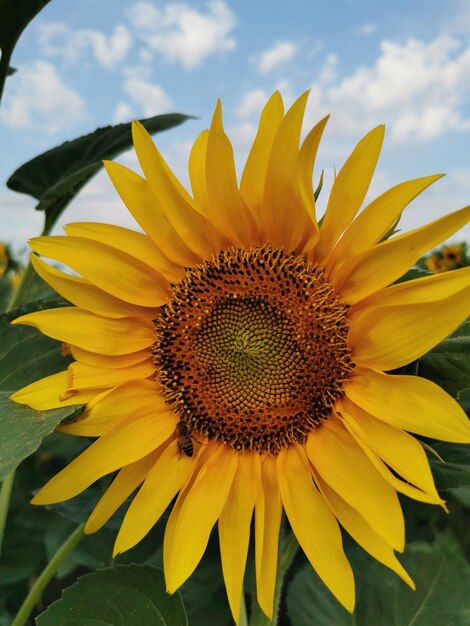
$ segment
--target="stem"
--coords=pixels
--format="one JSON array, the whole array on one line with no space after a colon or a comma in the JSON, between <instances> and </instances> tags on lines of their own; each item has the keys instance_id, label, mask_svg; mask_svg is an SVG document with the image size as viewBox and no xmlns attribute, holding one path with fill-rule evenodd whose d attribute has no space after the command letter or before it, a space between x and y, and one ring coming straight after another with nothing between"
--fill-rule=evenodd
<instances>
[{"instance_id":1,"label":"stem","mask_svg":"<svg viewBox=\"0 0 470 626\"><path fill-rule=\"evenodd\" d=\"M84 535L83 529L85 524L82 524L75 529L58 550L52 558L34 584L19 610L11 626L23 626L27 621L31 613L35 606L39 601L46 586L53 577L64 560L73 550L81 540Z\"/></svg>"},{"instance_id":2,"label":"stem","mask_svg":"<svg viewBox=\"0 0 470 626\"><path fill-rule=\"evenodd\" d=\"M31 279L34 274L34 270L30 260L23 274L22 278L9 303L6 310L7 312L19 306L24 302L24 298L27 292Z\"/></svg>"},{"instance_id":3,"label":"stem","mask_svg":"<svg viewBox=\"0 0 470 626\"><path fill-rule=\"evenodd\" d=\"M14 469L12 472L5 477L2 483L0 491L0 553L1 555L2 542L4 534L8 512L11 495L14 479L15 473Z\"/></svg>"},{"instance_id":4,"label":"stem","mask_svg":"<svg viewBox=\"0 0 470 626\"><path fill-rule=\"evenodd\" d=\"M274 597L274 609L272 621L269 619L261 609L255 598L252 607L251 626L276 626L278 622L280 601L285 576L298 550L299 545L295 536L292 532L281 541L279 552L279 558Z\"/></svg>"}]
</instances>

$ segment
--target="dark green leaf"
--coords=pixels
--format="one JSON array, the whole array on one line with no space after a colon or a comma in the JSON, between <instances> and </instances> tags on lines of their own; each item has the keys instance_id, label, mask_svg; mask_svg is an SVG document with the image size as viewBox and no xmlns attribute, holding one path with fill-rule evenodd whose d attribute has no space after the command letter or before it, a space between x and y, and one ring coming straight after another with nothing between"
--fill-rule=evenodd
<instances>
[{"instance_id":1,"label":"dark green leaf","mask_svg":"<svg viewBox=\"0 0 470 626\"><path fill-rule=\"evenodd\" d=\"M36 157L16 170L6 183L10 189L31 195L39 201L36 208L46 212L46 229L52 225L69 202L78 192L102 167L102 160L111 159L132 146L131 124L127 123L98 129L92 133L62 144ZM150 133L161 132L183 123L189 116L175 113L139 120Z\"/></svg>"},{"instance_id":2,"label":"dark green leaf","mask_svg":"<svg viewBox=\"0 0 470 626\"><path fill-rule=\"evenodd\" d=\"M45 412L39 412L10 401L9 396L18 389L36 380L65 369L69 361L61 355L60 343L46 337L33 328L24 326L11 326L10 321L21 315L37 310L53 308L64 303L60 299L33 302L6 314L0 315L0 480L12 470L25 458L36 450L45 436L52 432L60 421L73 413L78 408L73 406Z\"/></svg>"},{"instance_id":3,"label":"dark green leaf","mask_svg":"<svg viewBox=\"0 0 470 626\"><path fill-rule=\"evenodd\" d=\"M417 363L417 374L435 382L456 398L460 392L470 387L470 319L457 329L453 335L436 346L429 352L419 359Z\"/></svg>"},{"instance_id":4,"label":"dark green leaf","mask_svg":"<svg viewBox=\"0 0 470 626\"><path fill-rule=\"evenodd\" d=\"M441 491L455 488L470 487L470 445L460 445L439 442L432 444L432 448L437 452L444 462L429 454L430 463L437 487Z\"/></svg>"},{"instance_id":5,"label":"dark green leaf","mask_svg":"<svg viewBox=\"0 0 470 626\"><path fill-rule=\"evenodd\" d=\"M7 72L7 76L10 76L16 73L17 71L17 69L13 67L9 66Z\"/></svg>"},{"instance_id":6,"label":"dark green leaf","mask_svg":"<svg viewBox=\"0 0 470 626\"><path fill-rule=\"evenodd\" d=\"M104 569L84 576L75 584L64 591L61 600L54 603L37 619L37 626L84 626L88 624L95 626L142 626L146 625L165 626L188 626L184 606L178 593L170 596L165 591L165 584L162 570L148 565L122 565L114 568Z\"/></svg>"},{"instance_id":7,"label":"dark green leaf","mask_svg":"<svg viewBox=\"0 0 470 626\"><path fill-rule=\"evenodd\" d=\"M24 30L31 21L42 9L51 0L0 0L0 48L1 52L0 65L0 99L3 88L4 81L9 72L9 64L13 50L20 36Z\"/></svg>"},{"instance_id":8,"label":"dark green leaf","mask_svg":"<svg viewBox=\"0 0 470 626\"><path fill-rule=\"evenodd\" d=\"M408 545L404 556L400 559L416 584L416 591L412 591L394 574L370 558L363 552L355 551L351 558L357 583L357 602L354 614L350 615L329 592L310 566L304 566L293 579L288 591L287 604L292 626L378 626L469 626L468 591L470 587L470 568L461 551L460 547L451 533L443 533L433 544L418 542Z\"/></svg>"}]
</instances>

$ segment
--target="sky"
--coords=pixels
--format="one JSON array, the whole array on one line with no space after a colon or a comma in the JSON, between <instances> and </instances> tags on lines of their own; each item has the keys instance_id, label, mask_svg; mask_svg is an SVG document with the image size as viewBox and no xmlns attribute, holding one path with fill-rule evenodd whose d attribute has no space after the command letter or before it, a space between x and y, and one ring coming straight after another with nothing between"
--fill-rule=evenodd
<instances>
[{"instance_id":1,"label":"sky","mask_svg":"<svg viewBox=\"0 0 470 626\"><path fill-rule=\"evenodd\" d=\"M401 181L440 172L447 173L408 208L400 226L405 230L415 228L470 203L470 1L458 0L336 0L332 2L308 0L211 0L207 1L129 0L52 0L27 28L18 44L11 63L19 71L8 79L0 112L0 238L21 251L27 239L40 233L43 215L34 210L34 199L8 190L5 185L10 174L25 161L52 147L105 125L170 112L188 113L198 118L155 137L156 143L178 176L187 184L187 163L190 147L201 130L208 127L217 98L222 99L225 126L234 146L239 175L256 130L260 112L269 95L279 88L287 105L307 89L311 90L305 119L304 134L326 113L332 113L317 158L315 178L325 169L325 186L319 201L319 213L324 208L333 177L361 137L373 127L386 123L385 145L366 202ZM104 171L95 177L68 208L54 231L59 233L63 224L76 221L102 221L137 228L120 201ZM135 154L127 152L116 159L138 171ZM469 227L453 240L470 237Z\"/></svg>"}]
</instances>

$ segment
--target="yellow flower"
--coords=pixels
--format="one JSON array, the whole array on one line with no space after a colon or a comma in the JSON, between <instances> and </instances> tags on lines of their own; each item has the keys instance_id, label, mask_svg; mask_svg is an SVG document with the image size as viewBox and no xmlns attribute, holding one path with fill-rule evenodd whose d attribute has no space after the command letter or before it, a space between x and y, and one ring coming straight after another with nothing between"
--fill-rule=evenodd
<instances>
[{"instance_id":1,"label":"yellow flower","mask_svg":"<svg viewBox=\"0 0 470 626\"><path fill-rule=\"evenodd\" d=\"M0 277L5 273L8 267L9 258L7 250L7 248L4 244L0 242Z\"/></svg>"},{"instance_id":2,"label":"yellow flower","mask_svg":"<svg viewBox=\"0 0 470 626\"><path fill-rule=\"evenodd\" d=\"M81 403L88 405L80 420L59 427L65 433L99 437L90 447L42 488L32 502L45 505L74 497L104 475L120 470L89 518L85 531L96 532L140 485L125 516L115 543L115 554L130 549L146 535L176 496L164 538L164 566L168 590L173 593L193 573L205 550L212 527L218 522L223 573L232 614L237 621L253 514L258 602L268 616L272 614L279 531L283 510L310 563L341 603L352 612L355 598L353 574L344 553L338 521L363 548L414 586L393 552L404 549L404 522L397 491L422 502L442 505L421 443L405 431L452 442L470 442L468 420L457 402L431 381L413 376L386 374L423 355L464 321L470 310L470 268L393 285L421 255L470 221L470 206L410 232L382 241L407 204L441 175L403 182L381 195L356 216L367 193L382 144L384 127L375 128L361 140L335 178L321 227L316 218L311 178L317 149L327 117L314 127L298 149L307 94L302 95L284 115L282 97L276 92L264 108L255 140L238 186L231 144L223 129L220 103L209 128L194 143L189 162L192 196L182 187L140 123L133 126L134 144L145 178L114 162L104 163L114 186L145 234L107 224L81 223L66 226L66 236L33 238L32 250L67 265L83 277L70 276L32 256L37 273L76 307L25 314L14 323L31 325L66 343L75 360L65 372L49 376L17 392L12 398L39 410Z\"/></svg>"},{"instance_id":3,"label":"yellow flower","mask_svg":"<svg viewBox=\"0 0 470 626\"><path fill-rule=\"evenodd\" d=\"M466 258L466 246L465 242L460 244L456 244L444 246L441 249L430 255L424 260L424 264L427 270L434 273L438 273L456 269L468 265L468 262Z\"/></svg>"}]
</instances>

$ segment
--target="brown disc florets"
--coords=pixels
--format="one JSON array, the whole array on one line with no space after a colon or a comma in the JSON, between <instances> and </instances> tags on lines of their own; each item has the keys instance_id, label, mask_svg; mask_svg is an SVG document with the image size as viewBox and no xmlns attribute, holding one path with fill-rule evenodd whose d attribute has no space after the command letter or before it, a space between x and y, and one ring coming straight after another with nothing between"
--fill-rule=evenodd
<instances>
[{"instance_id":1,"label":"brown disc florets","mask_svg":"<svg viewBox=\"0 0 470 626\"><path fill-rule=\"evenodd\" d=\"M353 368L346 339L348 331L347 306L339 302L322 269L312 265L304 258L266 245L247 250L232 248L188 271L180 284L173 287L171 299L156 321L157 339L153 347L158 379L169 404L192 431L222 441L236 449L276 453L284 446L294 442L301 443L315 426L327 417L336 400L342 395L343 382Z\"/></svg>"}]
</instances>

